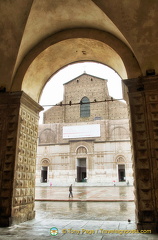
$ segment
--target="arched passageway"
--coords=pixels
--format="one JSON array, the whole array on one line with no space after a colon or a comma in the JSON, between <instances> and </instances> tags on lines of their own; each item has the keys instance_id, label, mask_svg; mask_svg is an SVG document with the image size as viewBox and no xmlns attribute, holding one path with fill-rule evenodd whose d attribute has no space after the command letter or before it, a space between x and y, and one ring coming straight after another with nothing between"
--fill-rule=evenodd
<instances>
[{"instance_id":1,"label":"arched passageway","mask_svg":"<svg viewBox=\"0 0 158 240\"><path fill-rule=\"evenodd\" d=\"M55 72L59 71L62 67L66 66L71 63L75 62L84 61L93 61L102 63L112 68L120 75L122 79L136 77L141 75L141 71L138 63L131 50L123 43L118 39L109 33L101 31L94 29L89 29L73 29L60 32L49 37L44 40L29 52L22 62L15 75L12 84L11 91L17 91L22 89L24 91L31 97L38 102L42 90L44 86L48 80Z\"/></svg>"},{"instance_id":2,"label":"arched passageway","mask_svg":"<svg viewBox=\"0 0 158 240\"><path fill-rule=\"evenodd\" d=\"M44 86L52 74L56 72L63 67L73 62L86 60L97 61L112 67L123 79L128 78L131 79L123 81L128 88L129 100L127 97L125 88L124 88L126 100L129 102L131 113L131 122L133 137L133 147L136 195L136 207L138 228L143 229L151 229L157 232L157 206L158 204L156 196L157 186L157 127L158 116L157 99L157 76L151 77L137 77L142 75L139 65L130 48L109 33L94 29L74 29L59 32L45 39L34 48L26 55L14 76L10 90L11 92L4 93L0 100L3 103L1 107L3 130L5 137L1 137L1 141L5 142L6 147L4 155L2 178L1 179L2 194L0 222L1 226L7 226L12 223L25 221L34 218L34 210L35 162L38 120L38 116L39 112L42 108L38 105L40 95ZM4 124L7 120L7 126ZM7 112L3 110L7 108Z\"/></svg>"}]
</instances>

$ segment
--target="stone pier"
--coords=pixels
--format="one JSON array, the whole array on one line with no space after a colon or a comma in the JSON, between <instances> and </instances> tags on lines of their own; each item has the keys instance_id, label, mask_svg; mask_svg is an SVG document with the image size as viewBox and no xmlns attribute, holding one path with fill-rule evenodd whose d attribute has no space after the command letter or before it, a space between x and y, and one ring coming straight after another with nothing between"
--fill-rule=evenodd
<instances>
[{"instance_id":1,"label":"stone pier","mask_svg":"<svg viewBox=\"0 0 158 240\"><path fill-rule=\"evenodd\" d=\"M0 96L0 226L8 226L13 223L17 223L25 221L34 218L34 195L35 182L36 150L38 131L38 124L39 112L43 109L39 105L23 92L19 92L7 93L1 93Z\"/></svg>"}]
</instances>

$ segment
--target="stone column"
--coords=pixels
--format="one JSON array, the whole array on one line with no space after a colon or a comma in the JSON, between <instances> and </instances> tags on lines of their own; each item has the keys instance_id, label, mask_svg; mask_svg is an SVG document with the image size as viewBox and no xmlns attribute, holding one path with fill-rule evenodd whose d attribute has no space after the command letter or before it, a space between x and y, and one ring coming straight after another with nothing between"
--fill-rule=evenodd
<instances>
[{"instance_id":1,"label":"stone column","mask_svg":"<svg viewBox=\"0 0 158 240\"><path fill-rule=\"evenodd\" d=\"M38 124L39 112L43 109L39 105L23 92L14 92L12 93L1 93L0 96L0 226L8 226L13 223L17 223L25 221L34 218L34 214L35 178L36 150L37 142L38 128Z\"/></svg>"},{"instance_id":2,"label":"stone column","mask_svg":"<svg viewBox=\"0 0 158 240\"><path fill-rule=\"evenodd\" d=\"M136 79L130 79L122 81L128 88L129 104L130 108L131 122L132 137L133 147L133 167L135 179L135 190L137 226L139 230L143 229L150 230L150 229L154 232L158 232L158 76L152 76L148 77L144 77Z\"/></svg>"}]
</instances>

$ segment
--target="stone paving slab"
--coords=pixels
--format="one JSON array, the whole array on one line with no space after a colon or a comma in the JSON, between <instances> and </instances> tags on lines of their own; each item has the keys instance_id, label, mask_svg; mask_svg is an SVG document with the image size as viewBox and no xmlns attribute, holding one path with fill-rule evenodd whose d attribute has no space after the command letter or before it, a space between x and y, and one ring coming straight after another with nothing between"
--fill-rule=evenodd
<instances>
[{"instance_id":1,"label":"stone paving slab","mask_svg":"<svg viewBox=\"0 0 158 240\"><path fill-rule=\"evenodd\" d=\"M39 220L38 218L38 222L34 222L34 224L30 221L17 225L12 226L8 228L0 228L0 240L7 240L11 239L13 240L17 239L24 240L43 240L48 239L77 240L91 239L92 240L131 240L154 240L158 239L158 234L146 234L134 233L136 234L126 233L121 234L119 233L106 233L104 232L110 230L115 230L121 231L126 229L133 230L135 229L135 223L128 223L124 221L119 222L115 221L87 221L77 220L64 220L55 219L54 222L55 223L54 227L58 228L58 233L55 237L50 235L50 226L53 227L50 223L46 225L46 219L40 219L40 223L38 227Z\"/></svg>"}]
</instances>

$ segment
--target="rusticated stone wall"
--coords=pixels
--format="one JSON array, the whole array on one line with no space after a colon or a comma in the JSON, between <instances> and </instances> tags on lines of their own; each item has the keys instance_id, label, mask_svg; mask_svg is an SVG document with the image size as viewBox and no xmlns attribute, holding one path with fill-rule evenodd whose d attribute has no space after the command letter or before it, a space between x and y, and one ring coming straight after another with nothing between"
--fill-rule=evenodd
<instances>
[{"instance_id":1,"label":"rusticated stone wall","mask_svg":"<svg viewBox=\"0 0 158 240\"><path fill-rule=\"evenodd\" d=\"M135 185L136 191L135 190L136 198L136 205L137 223L138 229L150 229L154 232L158 232L158 225L157 221L158 217L158 79L157 75L152 77L146 77L137 79L133 79L124 81L129 91L129 101L131 112L131 120L133 140L134 160Z\"/></svg>"},{"instance_id":2,"label":"rusticated stone wall","mask_svg":"<svg viewBox=\"0 0 158 240\"><path fill-rule=\"evenodd\" d=\"M38 114L41 109L41 107L23 92L17 92L13 93L6 93L0 94L0 164L0 226L8 226L12 223L16 223L20 222L25 221L34 217L34 196L35 176L36 144L37 140L38 128Z\"/></svg>"},{"instance_id":3,"label":"rusticated stone wall","mask_svg":"<svg viewBox=\"0 0 158 240\"><path fill-rule=\"evenodd\" d=\"M7 226L10 224L11 216L12 193L13 189L13 185L14 167L15 161L16 145L18 122L19 108L20 102L19 104L21 94L12 95L4 93L1 93L0 96L0 225L3 226Z\"/></svg>"}]
</instances>

